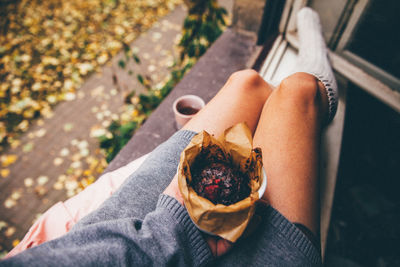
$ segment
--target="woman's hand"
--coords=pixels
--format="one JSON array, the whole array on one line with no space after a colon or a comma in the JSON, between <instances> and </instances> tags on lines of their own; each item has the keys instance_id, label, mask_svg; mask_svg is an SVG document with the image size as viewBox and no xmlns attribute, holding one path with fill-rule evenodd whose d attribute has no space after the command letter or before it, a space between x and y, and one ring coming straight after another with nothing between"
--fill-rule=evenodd
<instances>
[{"instance_id":1,"label":"woman's hand","mask_svg":"<svg viewBox=\"0 0 400 267\"><path fill-rule=\"evenodd\" d=\"M207 236L205 238L212 252L215 257L219 257L223 255L229 251L232 248L233 244L233 243L225 239L223 239L217 236L212 236L204 234Z\"/></svg>"},{"instance_id":2,"label":"woman's hand","mask_svg":"<svg viewBox=\"0 0 400 267\"><path fill-rule=\"evenodd\" d=\"M223 255L230 250L233 245L233 243L229 241L216 236L212 236L205 234L204 234L206 242L207 242L209 246L211 251L215 257L218 257ZM176 199L180 204L184 205L184 203L183 198L179 189L177 175L175 175L171 182L168 186L163 193L172 197Z\"/></svg>"}]
</instances>

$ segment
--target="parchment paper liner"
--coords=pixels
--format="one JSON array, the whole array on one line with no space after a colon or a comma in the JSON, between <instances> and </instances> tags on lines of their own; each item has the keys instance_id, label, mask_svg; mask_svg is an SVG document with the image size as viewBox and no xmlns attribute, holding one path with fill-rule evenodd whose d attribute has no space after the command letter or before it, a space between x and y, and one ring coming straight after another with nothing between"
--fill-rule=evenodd
<instances>
[{"instance_id":1,"label":"parchment paper liner","mask_svg":"<svg viewBox=\"0 0 400 267\"><path fill-rule=\"evenodd\" d=\"M181 193L183 197L185 206L193 222L201 229L206 232L219 236L232 242L234 242L242 235L254 213L255 207L255 203L259 198L258 190L262 182L263 177L262 172L262 166L261 149L252 149L252 134L246 124L240 123L226 130L223 135L218 138L218 140L204 131L196 135L182 153L178 169L178 182ZM198 195L192 187L188 186L192 180L190 168L196 157L202 150L209 151L211 159L232 158L234 165L239 166L242 172L249 176L251 192L248 197L238 202L228 206L220 204L215 205L209 200Z\"/></svg>"}]
</instances>

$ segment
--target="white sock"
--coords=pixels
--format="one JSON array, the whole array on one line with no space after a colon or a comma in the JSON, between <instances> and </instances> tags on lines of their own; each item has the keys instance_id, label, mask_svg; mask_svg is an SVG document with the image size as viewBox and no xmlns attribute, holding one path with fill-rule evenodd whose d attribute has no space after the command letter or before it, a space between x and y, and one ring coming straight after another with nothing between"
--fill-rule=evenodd
<instances>
[{"instance_id":1,"label":"white sock","mask_svg":"<svg viewBox=\"0 0 400 267\"><path fill-rule=\"evenodd\" d=\"M297 27L299 39L299 53L296 65L294 69L295 72L305 72L313 75L324 84L328 98L329 104L329 121L331 121L335 115L337 109L338 99L338 90L336 81L328 58L327 49L324 39L321 32L321 26L318 14L310 8L304 7L297 13Z\"/></svg>"}]
</instances>

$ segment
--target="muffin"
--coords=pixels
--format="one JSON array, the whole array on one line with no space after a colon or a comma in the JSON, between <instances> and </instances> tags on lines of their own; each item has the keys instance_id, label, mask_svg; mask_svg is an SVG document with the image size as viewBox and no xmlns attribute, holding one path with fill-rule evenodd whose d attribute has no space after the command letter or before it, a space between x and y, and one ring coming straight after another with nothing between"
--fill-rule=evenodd
<instances>
[{"instance_id":1,"label":"muffin","mask_svg":"<svg viewBox=\"0 0 400 267\"><path fill-rule=\"evenodd\" d=\"M197 161L191 168L192 178L191 186L199 196L203 197L209 200L214 204L230 205L239 202L250 195L249 178L245 175L237 168L230 163L221 161L219 162L202 162Z\"/></svg>"}]
</instances>

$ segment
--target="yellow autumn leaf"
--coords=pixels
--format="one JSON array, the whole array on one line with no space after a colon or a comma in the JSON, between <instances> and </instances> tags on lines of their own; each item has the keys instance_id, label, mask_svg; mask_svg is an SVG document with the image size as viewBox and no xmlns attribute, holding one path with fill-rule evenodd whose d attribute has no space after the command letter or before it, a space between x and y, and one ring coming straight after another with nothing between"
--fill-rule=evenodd
<instances>
[{"instance_id":1,"label":"yellow autumn leaf","mask_svg":"<svg viewBox=\"0 0 400 267\"><path fill-rule=\"evenodd\" d=\"M89 169L85 169L87 170L84 170L83 174L84 176L88 176L91 175L92 171Z\"/></svg>"},{"instance_id":2,"label":"yellow autumn leaf","mask_svg":"<svg viewBox=\"0 0 400 267\"><path fill-rule=\"evenodd\" d=\"M20 243L20 240L19 239L15 239L14 241L13 239L12 246L15 247Z\"/></svg>"},{"instance_id":3,"label":"yellow autumn leaf","mask_svg":"<svg viewBox=\"0 0 400 267\"><path fill-rule=\"evenodd\" d=\"M1 169L0 171L0 175L4 178L8 177L10 173L10 170L8 169Z\"/></svg>"},{"instance_id":4,"label":"yellow autumn leaf","mask_svg":"<svg viewBox=\"0 0 400 267\"><path fill-rule=\"evenodd\" d=\"M19 140L13 140L15 141L11 142L10 146L12 146L10 147L14 149L17 148L21 143L21 141Z\"/></svg>"},{"instance_id":5,"label":"yellow autumn leaf","mask_svg":"<svg viewBox=\"0 0 400 267\"><path fill-rule=\"evenodd\" d=\"M18 158L17 155L5 155L1 157L2 167L7 167L14 163Z\"/></svg>"},{"instance_id":6,"label":"yellow autumn leaf","mask_svg":"<svg viewBox=\"0 0 400 267\"><path fill-rule=\"evenodd\" d=\"M23 113L23 117L26 119L30 119L34 117L35 111L31 108L26 109Z\"/></svg>"},{"instance_id":7,"label":"yellow autumn leaf","mask_svg":"<svg viewBox=\"0 0 400 267\"><path fill-rule=\"evenodd\" d=\"M27 120L23 120L18 126L19 129L23 131L26 131L29 125L29 122Z\"/></svg>"},{"instance_id":8,"label":"yellow autumn leaf","mask_svg":"<svg viewBox=\"0 0 400 267\"><path fill-rule=\"evenodd\" d=\"M133 111L131 115L133 117L135 117L139 115L139 111L136 109L134 110Z\"/></svg>"}]
</instances>

